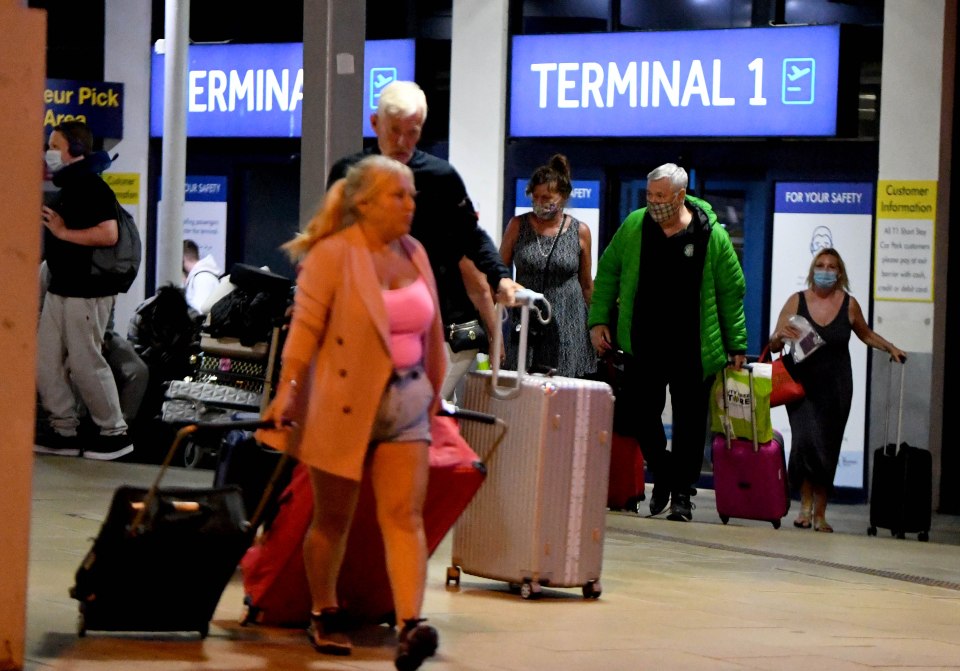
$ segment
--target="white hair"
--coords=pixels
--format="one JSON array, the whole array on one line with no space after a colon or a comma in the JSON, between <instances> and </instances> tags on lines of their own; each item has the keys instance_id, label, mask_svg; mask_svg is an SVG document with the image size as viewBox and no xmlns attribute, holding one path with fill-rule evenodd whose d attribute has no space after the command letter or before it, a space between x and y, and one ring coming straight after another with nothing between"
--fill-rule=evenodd
<instances>
[{"instance_id":1,"label":"white hair","mask_svg":"<svg viewBox=\"0 0 960 671\"><path fill-rule=\"evenodd\" d=\"M650 182L665 178L669 179L674 191L678 191L687 187L688 183L688 177L687 173L684 169L673 163L667 163L658 167L649 173L647 177L649 183Z\"/></svg>"},{"instance_id":2,"label":"white hair","mask_svg":"<svg viewBox=\"0 0 960 671\"><path fill-rule=\"evenodd\" d=\"M387 116L393 118L399 118L408 117L421 112L424 121L427 117L427 104L426 97L422 89L415 82L397 80L383 88L378 102L377 113L379 117Z\"/></svg>"}]
</instances>

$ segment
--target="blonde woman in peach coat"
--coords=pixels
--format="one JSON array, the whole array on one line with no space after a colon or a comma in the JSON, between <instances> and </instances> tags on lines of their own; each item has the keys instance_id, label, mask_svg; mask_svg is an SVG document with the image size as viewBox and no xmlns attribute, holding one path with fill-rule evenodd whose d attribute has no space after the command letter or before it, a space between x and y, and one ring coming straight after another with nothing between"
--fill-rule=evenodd
<instances>
[{"instance_id":1,"label":"blonde woman in peach coat","mask_svg":"<svg viewBox=\"0 0 960 671\"><path fill-rule=\"evenodd\" d=\"M294 421L294 427L265 430L258 435L265 443L287 451L309 467L314 497L314 515L304 545L312 602L310 641L319 651L330 654L351 654L343 613L337 608L336 583L363 477L371 477L386 551L386 561L400 629L396 665L402 671L414 670L437 649L437 632L420 618L426 574L427 555L422 512L428 476L429 417L437 411L445 364L444 343L434 280L424 248L408 234L415 206L413 173L403 164L383 156L371 156L357 163L329 191L321 209L303 233L286 246L292 257L301 260L293 316L283 355L280 383L266 419Z\"/></svg>"}]
</instances>

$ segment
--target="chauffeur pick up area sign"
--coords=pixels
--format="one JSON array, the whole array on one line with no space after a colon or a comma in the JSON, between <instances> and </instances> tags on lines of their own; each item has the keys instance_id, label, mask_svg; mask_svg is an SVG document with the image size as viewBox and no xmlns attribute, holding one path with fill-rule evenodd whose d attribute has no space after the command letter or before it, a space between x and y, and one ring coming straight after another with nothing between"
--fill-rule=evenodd
<instances>
[{"instance_id":1,"label":"chauffeur pick up area sign","mask_svg":"<svg viewBox=\"0 0 960 671\"><path fill-rule=\"evenodd\" d=\"M514 136L827 136L837 133L837 97L839 62L839 25L718 30L523 36L513 37L511 84L510 133Z\"/></svg>"}]
</instances>

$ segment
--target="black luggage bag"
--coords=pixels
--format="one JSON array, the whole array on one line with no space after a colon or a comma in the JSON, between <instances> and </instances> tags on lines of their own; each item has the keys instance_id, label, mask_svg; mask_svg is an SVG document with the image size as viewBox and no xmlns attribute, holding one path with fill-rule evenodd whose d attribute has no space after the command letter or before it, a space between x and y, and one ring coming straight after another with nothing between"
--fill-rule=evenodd
<instances>
[{"instance_id":1,"label":"black luggage bag","mask_svg":"<svg viewBox=\"0 0 960 671\"><path fill-rule=\"evenodd\" d=\"M259 522L269 527L278 510L277 500L289 482L295 465L294 460L288 460L276 479L271 478L279 461L284 458L283 453L258 443L251 431L232 430L225 435L219 446L213 481L213 486L219 488L234 486L240 487L245 508L250 511L254 510L266 491L267 487L271 486L275 495L266 500Z\"/></svg>"},{"instance_id":2,"label":"black luggage bag","mask_svg":"<svg viewBox=\"0 0 960 671\"><path fill-rule=\"evenodd\" d=\"M260 515L273 490L272 478L255 511L246 512L240 487L205 488L159 487L160 480L181 443L196 431L222 431L226 428L256 428L263 425L259 420L228 423L189 425L180 430L152 486L148 488L122 486L115 491L108 514L92 547L78 568L70 596L79 601L78 635L84 636L88 630L154 632L199 632L202 638L207 635L210 621L221 595L253 538ZM284 464L280 463L274 471L279 474Z\"/></svg>"},{"instance_id":3,"label":"black luggage bag","mask_svg":"<svg viewBox=\"0 0 960 671\"><path fill-rule=\"evenodd\" d=\"M876 536L878 527L889 529L892 535L902 539L908 533L917 533L920 541L928 541L931 524L932 496L932 459L929 451L901 442L901 434L903 403L904 369L901 364L900 396L896 442L888 443L873 452L874 458L870 500L870 525L867 531L868 535Z\"/></svg>"}]
</instances>

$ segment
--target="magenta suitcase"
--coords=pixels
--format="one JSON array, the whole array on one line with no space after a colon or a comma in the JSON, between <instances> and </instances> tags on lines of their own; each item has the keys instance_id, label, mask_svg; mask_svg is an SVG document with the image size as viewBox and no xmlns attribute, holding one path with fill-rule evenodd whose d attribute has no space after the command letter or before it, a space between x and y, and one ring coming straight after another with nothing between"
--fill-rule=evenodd
<instances>
[{"instance_id":1,"label":"magenta suitcase","mask_svg":"<svg viewBox=\"0 0 960 671\"><path fill-rule=\"evenodd\" d=\"M758 445L755 439L744 438L715 433L712 443L712 454L717 512L725 525L732 518L769 521L777 530L789 510L790 502L783 439L779 432L774 431L773 440Z\"/></svg>"},{"instance_id":2,"label":"magenta suitcase","mask_svg":"<svg viewBox=\"0 0 960 671\"><path fill-rule=\"evenodd\" d=\"M773 441L755 446L752 440L733 438L730 442L724 434L714 434L712 446L716 505L721 521L725 524L732 518L738 518L768 521L776 528L780 527L782 518L787 514L790 505L783 440L779 432L775 431Z\"/></svg>"}]
</instances>

